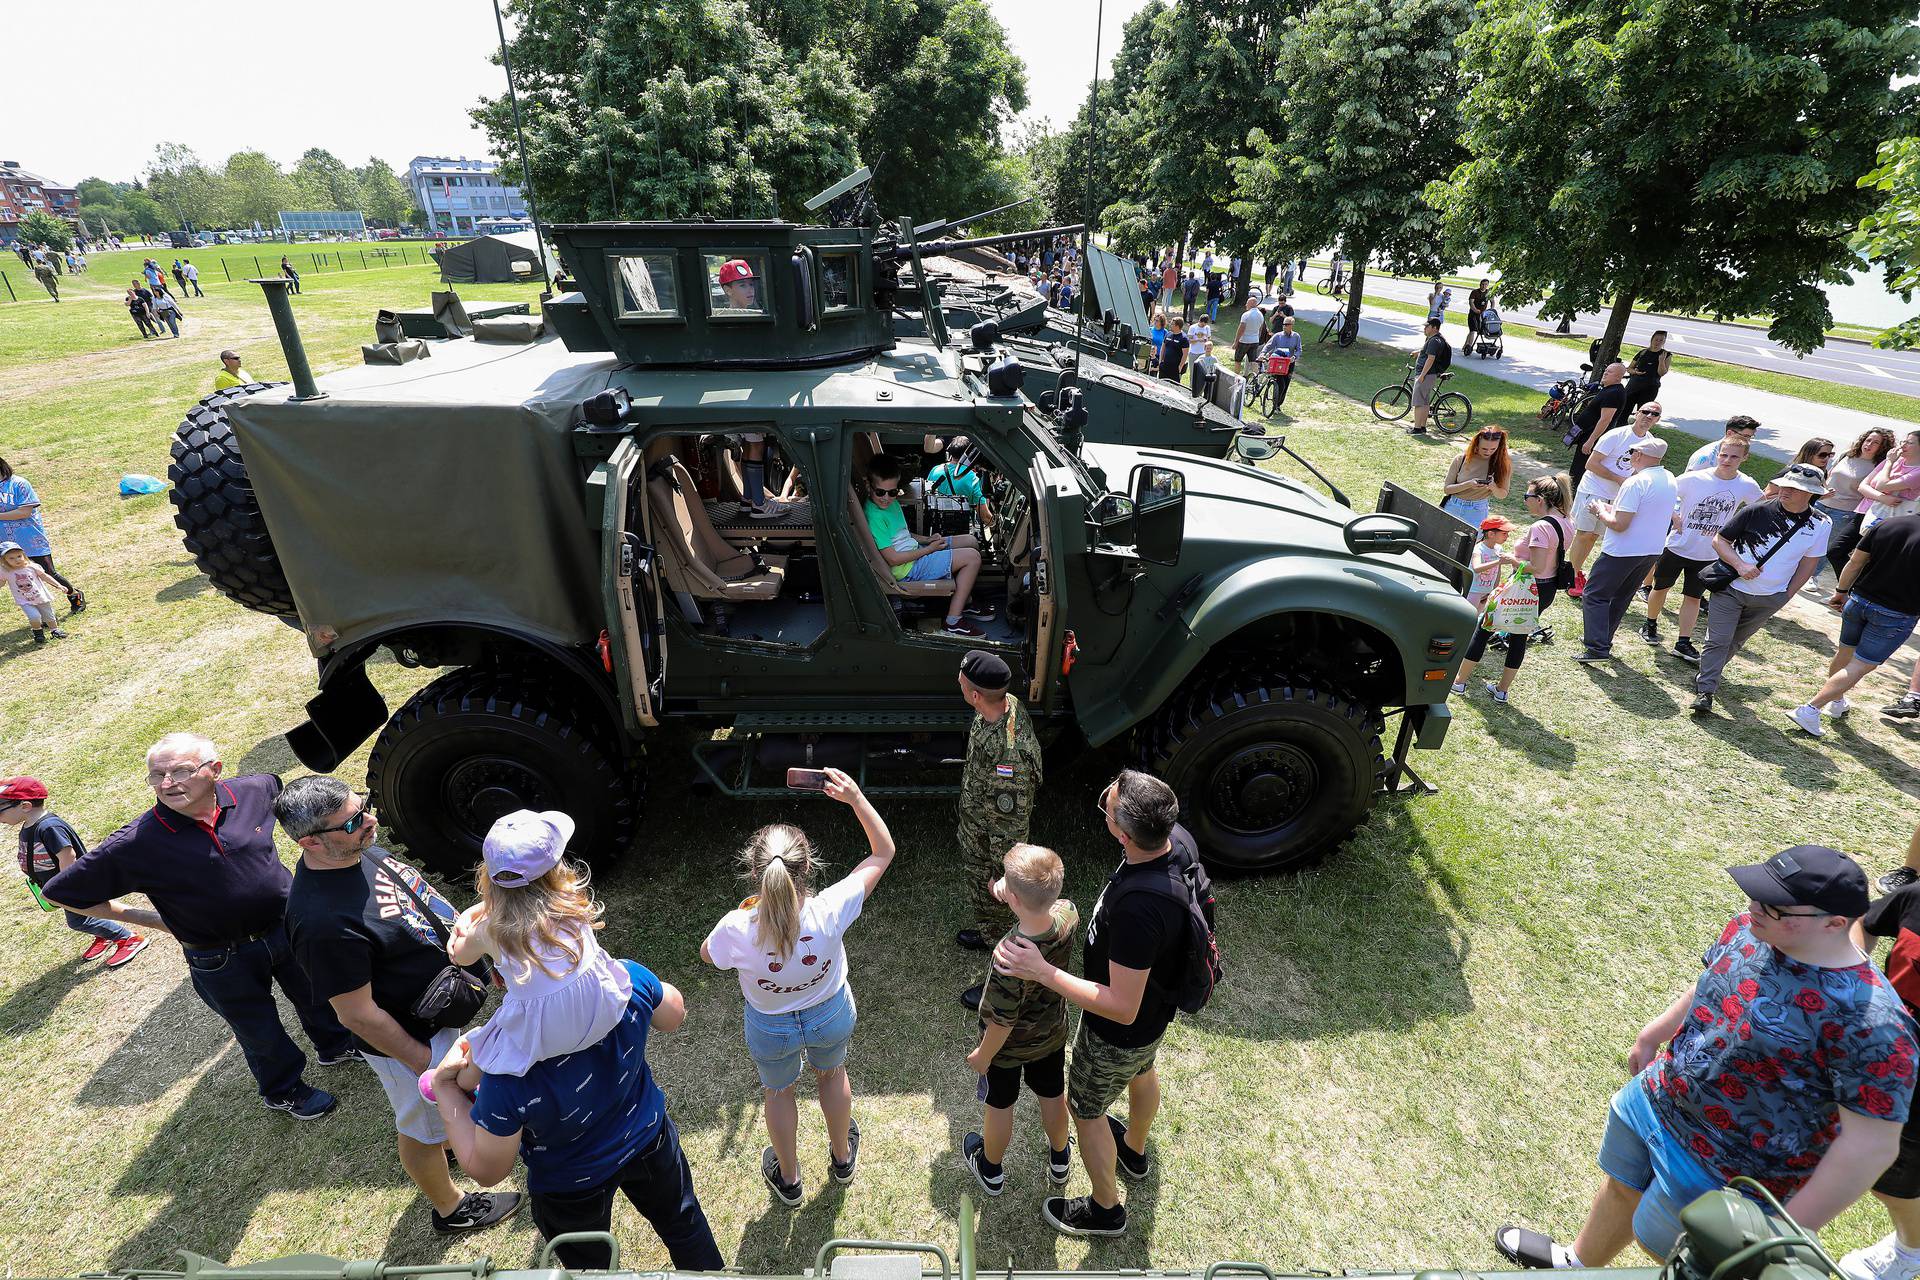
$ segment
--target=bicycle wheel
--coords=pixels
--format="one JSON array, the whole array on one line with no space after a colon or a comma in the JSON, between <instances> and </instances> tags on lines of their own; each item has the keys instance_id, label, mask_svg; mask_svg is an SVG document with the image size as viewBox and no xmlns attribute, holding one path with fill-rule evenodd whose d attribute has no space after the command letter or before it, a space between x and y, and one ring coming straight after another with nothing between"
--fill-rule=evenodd
<instances>
[{"instance_id":1,"label":"bicycle wheel","mask_svg":"<svg viewBox=\"0 0 1920 1280\"><path fill-rule=\"evenodd\" d=\"M1371 408L1376 418L1385 421L1397 421L1407 414L1411 406L1411 392L1405 383L1382 388L1375 393L1371 401Z\"/></svg>"},{"instance_id":2,"label":"bicycle wheel","mask_svg":"<svg viewBox=\"0 0 1920 1280\"><path fill-rule=\"evenodd\" d=\"M1335 335L1343 318L1342 313L1336 312L1325 324L1320 334L1318 341L1323 343Z\"/></svg>"},{"instance_id":3,"label":"bicycle wheel","mask_svg":"<svg viewBox=\"0 0 1920 1280\"><path fill-rule=\"evenodd\" d=\"M1337 337L1337 344L1341 347L1350 347L1354 343L1358 336L1357 329L1350 333L1343 329Z\"/></svg>"},{"instance_id":4,"label":"bicycle wheel","mask_svg":"<svg viewBox=\"0 0 1920 1280\"><path fill-rule=\"evenodd\" d=\"M1432 417L1434 428L1446 435L1455 435L1467 429L1471 422L1473 412L1471 402L1460 392L1446 392L1435 399L1432 408Z\"/></svg>"},{"instance_id":5,"label":"bicycle wheel","mask_svg":"<svg viewBox=\"0 0 1920 1280\"><path fill-rule=\"evenodd\" d=\"M1262 385L1261 390L1260 411L1270 419L1279 409L1279 395L1280 383L1278 378L1269 376Z\"/></svg>"},{"instance_id":6,"label":"bicycle wheel","mask_svg":"<svg viewBox=\"0 0 1920 1280\"><path fill-rule=\"evenodd\" d=\"M1332 279L1328 278L1318 282L1315 287L1318 293L1323 296L1331 296L1334 292Z\"/></svg>"}]
</instances>

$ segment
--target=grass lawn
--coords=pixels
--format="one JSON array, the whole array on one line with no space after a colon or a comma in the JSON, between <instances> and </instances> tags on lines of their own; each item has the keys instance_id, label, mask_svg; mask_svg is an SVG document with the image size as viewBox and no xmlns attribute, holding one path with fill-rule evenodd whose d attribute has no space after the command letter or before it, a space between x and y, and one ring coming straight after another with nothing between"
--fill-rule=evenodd
<instances>
[{"instance_id":1,"label":"grass lawn","mask_svg":"<svg viewBox=\"0 0 1920 1280\"><path fill-rule=\"evenodd\" d=\"M1797 601L1733 665L1717 719L1690 721L1688 669L1627 637L1616 665L1591 671L1571 663L1573 612L1555 608L1563 642L1535 650L1508 706L1461 697L1447 748L1417 760L1440 794L1382 801L1353 841L1316 871L1220 885L1227 983L1201 1018L1176 1022L1160 1058L1167 1100L1153 1133L1155 1173L1128 1193L1133 1230L1118 1241L1070 1242L1044 1228L1038 1116L1022 1102L1007 1194L982 1212L981 1267L1136 1268L1254 1257L1276 1268L1475 1268L1496 1263L1489 1233L1505 1220L1571 1233L1594 1188L1592 1156L1635 1031L1694 976L1698 954L1740 902L1721 867L1803 841L1839 842L1881 869L1903 850L1915 815L1914 734L1871 714L1904 684L1906 658L1861 689L1862 710L1815 742L1786 726L1831 653L1834 616ZM308 1251L418 1265L448 1256L527 1264L537 1245L526 1216L449 1249L397 1168L386 1101L359 1066L312 1073L343 1099L338 1115L307 1127L261 1109L231 1037L190 991L177 949L163 941L123 971L82 967L79 940L13 885L0 912L0 1125L13 1136L0 1206L15 1275L173 1264L177 1247L239 1262ZM140 751L164 731L192 726L216 738L232 771L298 771L281 737L312 690L312 659L284 624L240 610L212 592L179 545L165 498L117 499L121 472L164 473L173 425L210 383L219 346L238 346L255 376L284 377L257 289L235 284L189 305L187 337L142 343L111 299L8 309L0 323L0 434L8 460L40 489L59 560L94 602L66 642L34 649L17 621L0 624L0 760L49 782L58 808L96 841L148 803ZM599 876L612 951L641 959L687 992L688 1026L651 1049L724 1255L744 1270L794 1274L830 1236L954 1241L961 1136L979 1120L965 1054L975 1029L953 998L979 967L949 944L962 912L948 802L883 804L903 852L848 945L863 1019L851 1064L864 1140L860 1178L831 1189L818 1109L802 1108L803 1208L774 1208L757 1174L763 1127L733 979L699 965L697 942L741 893L730 859L753 827L781 817L802 821L840 867L858 857L856 828L836 807L787 801L704 803L692 799L686 737L664 732L650 755L649 812L634 850ZM1365 342L1348 351L1313 346L1277 428L1362 501L1386 478L1435 495L1455 441L1411 439L1352 399L1397 376L1403 357ZM353 364L378 306L424 304L428 269L313 274L296 306L315 367ZM1116 853L1087 813L1114 760L1089 754L1055 775L1033 833L1067 857L1070 894L1088 909ZM1467 371L1458 378L1487 419L1513 426L1523 475L1563 461L1532 423L1535 394ZM614 1220L629 1268L664 1267L664 1252L624 1204ZM1885 1232L1881 1210L1861 1206L1827 1232L1831 1247L1849 1249ZM394 704L425 677L383 662L373 676ZM522 286L472 288L473 298L531 296ZM361 779L364 749L339 772Z\"/></svg>"}]
</instances>

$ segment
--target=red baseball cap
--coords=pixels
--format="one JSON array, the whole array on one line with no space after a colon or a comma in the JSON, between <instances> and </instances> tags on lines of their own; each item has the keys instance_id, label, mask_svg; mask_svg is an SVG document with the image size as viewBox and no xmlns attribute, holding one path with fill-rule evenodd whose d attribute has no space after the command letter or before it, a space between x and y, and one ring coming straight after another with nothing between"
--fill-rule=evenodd
<instances>
[{"instance_id":1,"label":"red baseball cap","mask_svg":"<svg viewBox=\"0 0 1920 1280\"><path fill-rule=\"evenodd\" d=\"M725 285L744 279L754 279L754 274L749 263L743 259L733 259L724 263L720 269L718 279L720 284Z\"/></svg>"},{"instance_id":2,"label":"red baseball cap","mask_svg":"<svg viewBox=\"0 0 1920 1280\"><path fill-rule=\"evenodd\" d=\"M48 798L49 793L45 785L40 780L26 776L20 776L7 779L0 783L0 800L17 801L40 801Z\"/></svg>"}]
</instances>

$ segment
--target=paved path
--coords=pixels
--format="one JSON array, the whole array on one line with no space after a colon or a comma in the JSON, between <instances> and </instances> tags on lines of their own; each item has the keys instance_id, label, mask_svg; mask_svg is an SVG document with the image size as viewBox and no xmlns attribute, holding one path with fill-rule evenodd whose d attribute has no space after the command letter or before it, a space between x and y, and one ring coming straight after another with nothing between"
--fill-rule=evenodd
<instances>
[{"instance_id":1,"label":"paved path","mask_svg":"<svg viewBox=\"0 0 1920 1280\"><path fill-rule=\"evenodd\" d=\"M1803 358L1767 338L1763 330L1712 322L1633 313L1626 327L1625 342L1635 347L1643 345L1654 329L1667 329L1671 351L1768 371L1790 374L1871 390L1920 396L1920 351L1883 351L1859 342L1829 340L1828 344ZM1368 274L1365 287L1369 293L1425 305L1431 287L1428 283ZM1551 329L1558 319L1544 320L1531 308L1508 308L1501 311L1505 318ZM1575 321L1575 331L1597 336L1605 327L1605 315L1582 316ZM1455 286L1452 309L1465 313L1467 289ZM1307 282L1309 288L1324 277L1324 271L1312 271Z\"/></svg>"},{"instance_id":2,"label":"paved path","mask_svg":"<svg viewBox=\"0 0 1920 1280\"><path fill-rule=\"evenodd\" d=\"M1706 439L1718 439L1727 418L1737 413L1748 413L1763 424L1755 444L1757 452L1785 462L1805 440L1817 435L1833 440L1843 452L1860 433L1872 427L1886 427L1901 437L1915 427L1910 423L1675 372L1663 380L1660 398L1664 424ZM1554 382L1578 370L1581 354L1549 343L1508 336L1503 359L1496 361L1462 357L1456 348L1454 365L1544 392ZM1420 318L1369 304L1362 309L1361 336L1410 352L1421 346ZM1294 299L1299 328L1307 335L1309 369L1318 332L1333 309L1335 300L1296 292ZM1448 326L1449 339L1457 343L1461 335L1457 325Z\"/></svg>"}]
</instances>

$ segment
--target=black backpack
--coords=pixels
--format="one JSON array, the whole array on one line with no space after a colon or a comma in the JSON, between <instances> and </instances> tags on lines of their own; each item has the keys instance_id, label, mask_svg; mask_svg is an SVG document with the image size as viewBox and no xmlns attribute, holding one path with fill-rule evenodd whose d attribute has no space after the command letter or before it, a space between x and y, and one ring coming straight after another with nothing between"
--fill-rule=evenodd
<instances>
[{"instance_id":1,"label":"black backpack","mask_svg":"<svg viewBox=\"0 0 1920 1280\"><path fill-rule=\"evenodd\" d=\"M1176 846L1169 858L1169 874L1165 880L1140 880L1130 887L1175 901L1185 909L1187 920L1184 945L1187 958L1176 987L1161 987L1149 980L1149 984L1189 1015L1200 1013L1225 975L1215 932L1215 899L1210 878L1199 860Z\"/></svg>"}]
</instances>

